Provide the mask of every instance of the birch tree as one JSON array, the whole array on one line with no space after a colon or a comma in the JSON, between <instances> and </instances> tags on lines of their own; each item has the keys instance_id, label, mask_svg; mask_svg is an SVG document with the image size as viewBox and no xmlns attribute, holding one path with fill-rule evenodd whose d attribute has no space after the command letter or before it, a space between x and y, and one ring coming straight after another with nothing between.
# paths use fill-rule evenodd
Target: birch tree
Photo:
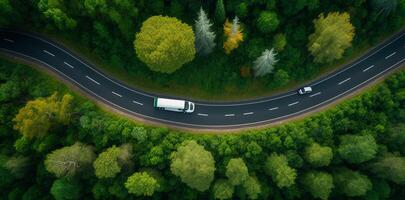
<instances>
[{"instance_id":1,"label":"birch tree","mask_svg":"<svg viewBox=\"0 0 405 200\"><path fill-rule=\"evenodd\" d=\"M267 49L261 53L263 54L255 60L253 68L255 72L254 72L256 77L263 76L272 72L274 68L274 65L279 61L275 59L276 54L273 48L270 50Z\"/></svg>"},{"instance_id":2,"label":"birch tree","mask_svg":"<svg viewBox=\"0 0 405 200\"><path fill-rule=\"evenodd\" d=\"M195 39L196 45L196 51L201 55L206 55L212 52L212 51L216 44L215 44L214 40L216 36L214 32L211 29L212 24L209 20L205 12L201 7L199 13L197 21L196 19L195 29L196 41Z\"/></svg>"}]
</instances>

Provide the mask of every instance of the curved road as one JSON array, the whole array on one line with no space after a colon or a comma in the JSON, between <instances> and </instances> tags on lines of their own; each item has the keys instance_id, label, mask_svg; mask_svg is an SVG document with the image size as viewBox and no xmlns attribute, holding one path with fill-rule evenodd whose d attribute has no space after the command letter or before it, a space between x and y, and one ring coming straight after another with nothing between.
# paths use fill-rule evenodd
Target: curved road
<instances>
[{"instance_id":1,"label":"curved road","mask_svg":"<svg viewBox=\"0 0 405 200\"><path fill-rule=\"evenodd\" d=\"M323 78L308 85L313 87L313 93L306 95L298 95L294 90L281 95L256 100L228 103L211 103L195 101L196 105L195 112L190 114L177 113L153 109L153 99L155 95L131 88L103 74L91 65L60 45L39 36L6 30L0 30L0 51L21 57L28 60L33 61L51 69L96 98L101 100L107 104L132 115L163 123L190 128L213 129L228 129L255 125L268 123L296 116L332 102L358 89L389 71L401 66L405 60L405 31L397 34L392 38L379 45L358 60Z\"/></svg>"}]
</instances>

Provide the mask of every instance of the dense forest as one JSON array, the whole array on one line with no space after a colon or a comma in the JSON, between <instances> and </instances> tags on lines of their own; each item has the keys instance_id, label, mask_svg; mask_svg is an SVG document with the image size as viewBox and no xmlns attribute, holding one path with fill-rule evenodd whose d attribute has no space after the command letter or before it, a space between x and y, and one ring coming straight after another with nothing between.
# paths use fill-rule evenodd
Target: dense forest
<instances>
[{"instance_id":1,"label":"dense forest","mask_svg":"<svg viewBox=\"0 0 405 200\"><path fill-rule=\"evenodd\" d=\"M386 81L335 107L305 119L272 128L219 135L194 134L136 124L130 120L104 112L92 103L51 78L28 67L2 60L0 64L0 142L0 199L21 199L25 200L54 199L60 200L75 199L273 199L281 200L304 199L354 199L363 198L368 200L399 199L404 198L405 167L405 71L401 70L390 76Z\"/></svg>"},{"instance_id":2,"label":"dense forest","mask_svg":"<svg viewBox=\"0 0 405 200\"><path fill-rule=\"evenodd\" d=\"M110 1L102 0L0 0L0 26L47 33L79 46L76 50L85 54L89 53L104 70L131 84L148 90L198 98L252 97L267 94L275 89L317 76L326 68L335 66L343 58L355 56L403 26L405 21L405 0L351 0L331 1L309 0L209 0L202 1L180 0L158 0L148 1L114 0ZM165 48L156 50L156 46Z\"/></svg>"}]
</instances>

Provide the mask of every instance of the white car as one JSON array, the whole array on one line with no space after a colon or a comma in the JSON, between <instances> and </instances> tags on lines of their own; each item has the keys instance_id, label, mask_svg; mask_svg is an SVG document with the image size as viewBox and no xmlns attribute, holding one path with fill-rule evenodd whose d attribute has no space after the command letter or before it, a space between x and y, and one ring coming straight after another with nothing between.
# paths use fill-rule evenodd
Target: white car
<instances>
[{"instance_id":1,"label":"white car","mask_svg":"<svg viewBox=\"0 0 405 200\"><path fill-rule=\"evenodd\" d=\"M312 88L310 87L302 87L304 88L300 88L298 91L299 94L301 95L308 94L312 92Z\"/></svg>"},{"instance_id":2,"label":"white car","mask_svg":"<svg viewBox=\"0 0 405 200\"><path fill-rule=\"evenodd\" d=\"M194 112L195 106L195 104L191 102L182 100L171 99L163 98L154 98L154 107L164 110L178 112L190 113Z\"/></svg>"}]
</instances>

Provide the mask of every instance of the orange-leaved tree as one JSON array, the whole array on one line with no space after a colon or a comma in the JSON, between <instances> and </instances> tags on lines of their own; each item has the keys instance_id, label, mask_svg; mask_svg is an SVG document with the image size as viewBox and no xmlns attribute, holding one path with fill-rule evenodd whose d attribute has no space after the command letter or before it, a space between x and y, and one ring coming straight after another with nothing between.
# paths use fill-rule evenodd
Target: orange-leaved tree
<instances>
[{"instance_id":1,"label":"orange-leaved tree","mask_svg":"<svg viewBox=\"0 0 405 200\"><path fill-rule=\"evenodd\" d=\"M224 42L223 47L225 49L225 53L230 54L232 50L237 48L239 45L239 43L243 41L243 36L242 31L240 27L239 22L237 17L236 16L233 20L232 25L227 19L224 25L224 33L227 38L228 39Z\"/></svg>"}]
</instances>

